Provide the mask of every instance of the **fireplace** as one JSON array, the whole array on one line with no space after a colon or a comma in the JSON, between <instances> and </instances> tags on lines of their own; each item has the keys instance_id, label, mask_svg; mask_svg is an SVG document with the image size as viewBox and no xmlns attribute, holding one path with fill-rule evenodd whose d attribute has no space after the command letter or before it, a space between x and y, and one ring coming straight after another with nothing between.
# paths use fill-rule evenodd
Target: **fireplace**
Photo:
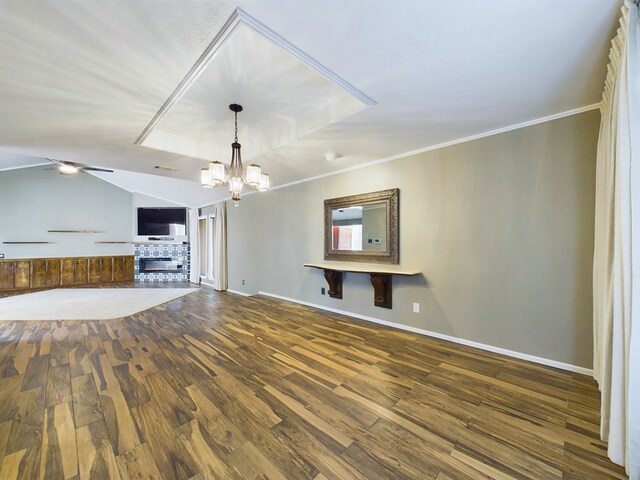
<instances>
[{"instance_id":1,"label":"fireplace","mask_svg":"<svg viewBox=\"0 0 640 480\"><path fill-rule=\"evenodd\" d=\"M157 243L149 242L149 243L134 244L134 253L135 257L134 264L135 278L136 282L161 282L165 283L178 282L187 282L189 278L190 251L188 243Z\"/></svg>"},{"instance_id":2,"label":"fireplace","mask_svg":"<svg viewBox=\"0 0 640 480\"><path fill-rule=\"evenodd\" d=\"M181 262L174 260L170 257L141 257L139 260L140 273L179 273L182 268Z\"/></svg>"}]
</instances>

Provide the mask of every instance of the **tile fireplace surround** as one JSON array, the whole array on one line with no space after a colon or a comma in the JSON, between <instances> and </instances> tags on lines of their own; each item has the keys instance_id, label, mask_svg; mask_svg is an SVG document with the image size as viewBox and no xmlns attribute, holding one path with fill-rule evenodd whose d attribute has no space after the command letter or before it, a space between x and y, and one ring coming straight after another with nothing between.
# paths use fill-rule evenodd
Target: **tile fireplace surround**
<instances>
[{"instance_id":1,"label":"tile fireplace surround","mask_svg":"<svg viewBox=\"0 0 640 480\"><path fill-rule=\"evenodd\" d=\"M187 282L189 279L190 255L190 246L186 243L138 243L134 245L134 277L136 282L162 282L166 283L179 282ZM171 271L150 271L142 272L140 266L140 258L170 259L173 262ZM176 269L174 265L179 265L180 267Z\"/></svg>"}]
</instances>

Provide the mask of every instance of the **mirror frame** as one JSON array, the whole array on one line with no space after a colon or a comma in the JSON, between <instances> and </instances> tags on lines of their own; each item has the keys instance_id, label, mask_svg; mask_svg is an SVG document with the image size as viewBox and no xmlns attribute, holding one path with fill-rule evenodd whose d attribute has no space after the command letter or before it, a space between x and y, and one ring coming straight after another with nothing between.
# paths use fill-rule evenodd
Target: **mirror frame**
<instances>
[{"instance_id":1,"label":"mirror frame","mask_svg":"<svg viewBox=\"0 0 640 480\"><path fill-rule=\"evenodd\" d=\"M325 260L380 263L399 264L399 188L391 189L330 199L324 200L324 234ZM383 252L377 252L345 250L332 250L332 210L359 205L365 205L385 202L387 214L386 223L387 227L386 238L388 249Z\"/></svg>"}]
</instances>

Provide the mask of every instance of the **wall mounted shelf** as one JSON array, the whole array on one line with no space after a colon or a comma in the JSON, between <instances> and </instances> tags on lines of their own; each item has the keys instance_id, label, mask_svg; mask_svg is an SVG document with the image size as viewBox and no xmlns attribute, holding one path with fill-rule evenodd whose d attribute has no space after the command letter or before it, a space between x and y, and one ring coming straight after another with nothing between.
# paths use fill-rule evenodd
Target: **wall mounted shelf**
<instances>
[{"instance_id":1,"label":"wall mounted shelf","mask_svg":"<svg viewBox=\"0 0 640 480\"><path fill-rule=\"evenodd\" d=\"M33 244L51 244L55 242L43 241L3 241L2 243L6 245L10 245Z\"/></svg>"},{"instance_id":2,"label":"wall mounted shelf","mask_svg":"<svg viewBox=\"0 0 640 480\"><path fill-rule=\"evenodd\" d=\"M72 234L70 233L77 234L94 234L105 233L101 231L89 230L63 230L53 229L46 232L51 233L61 233Z\"/></svg>"},{"instance_id":3,"label":"wall mounted shelf","mask_svg":"<svg viewBox=\"0 0 640 480\"><path fill-rule=\"evenodd\" d=\"M343 277L344 272L369 274L372 285L374 289L374 306L392 309L392 275L411 276L419 275L423 272L412 270L402 270L396 267L389 266L389 267L377 265L371 266L340 263L306 263L305 267L320 269L324 271L324 275L329 287L328 295L333 298L342 299Z\"/></svg>"}]
</instances>

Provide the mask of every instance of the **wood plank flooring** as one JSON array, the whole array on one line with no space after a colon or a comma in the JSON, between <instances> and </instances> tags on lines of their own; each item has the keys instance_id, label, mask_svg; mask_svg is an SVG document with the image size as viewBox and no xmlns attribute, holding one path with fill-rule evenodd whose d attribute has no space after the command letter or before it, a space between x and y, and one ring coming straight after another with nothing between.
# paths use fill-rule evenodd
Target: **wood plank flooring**
<instances>
[{"instance_id":1,"label":"wood plank flooring","mask_svg":"<svg viewBox=\"0 0 640 480\"><path fill-rule=\"evenodd\" d=\"M606 445L599 440L599 403L596 385L591 378L533 364L264 297L246 297L204 289L127 318L105 321L0 322L0 479L296 479L625 479L624 471L606 458Z\"/></svg>"}]
</instances>

